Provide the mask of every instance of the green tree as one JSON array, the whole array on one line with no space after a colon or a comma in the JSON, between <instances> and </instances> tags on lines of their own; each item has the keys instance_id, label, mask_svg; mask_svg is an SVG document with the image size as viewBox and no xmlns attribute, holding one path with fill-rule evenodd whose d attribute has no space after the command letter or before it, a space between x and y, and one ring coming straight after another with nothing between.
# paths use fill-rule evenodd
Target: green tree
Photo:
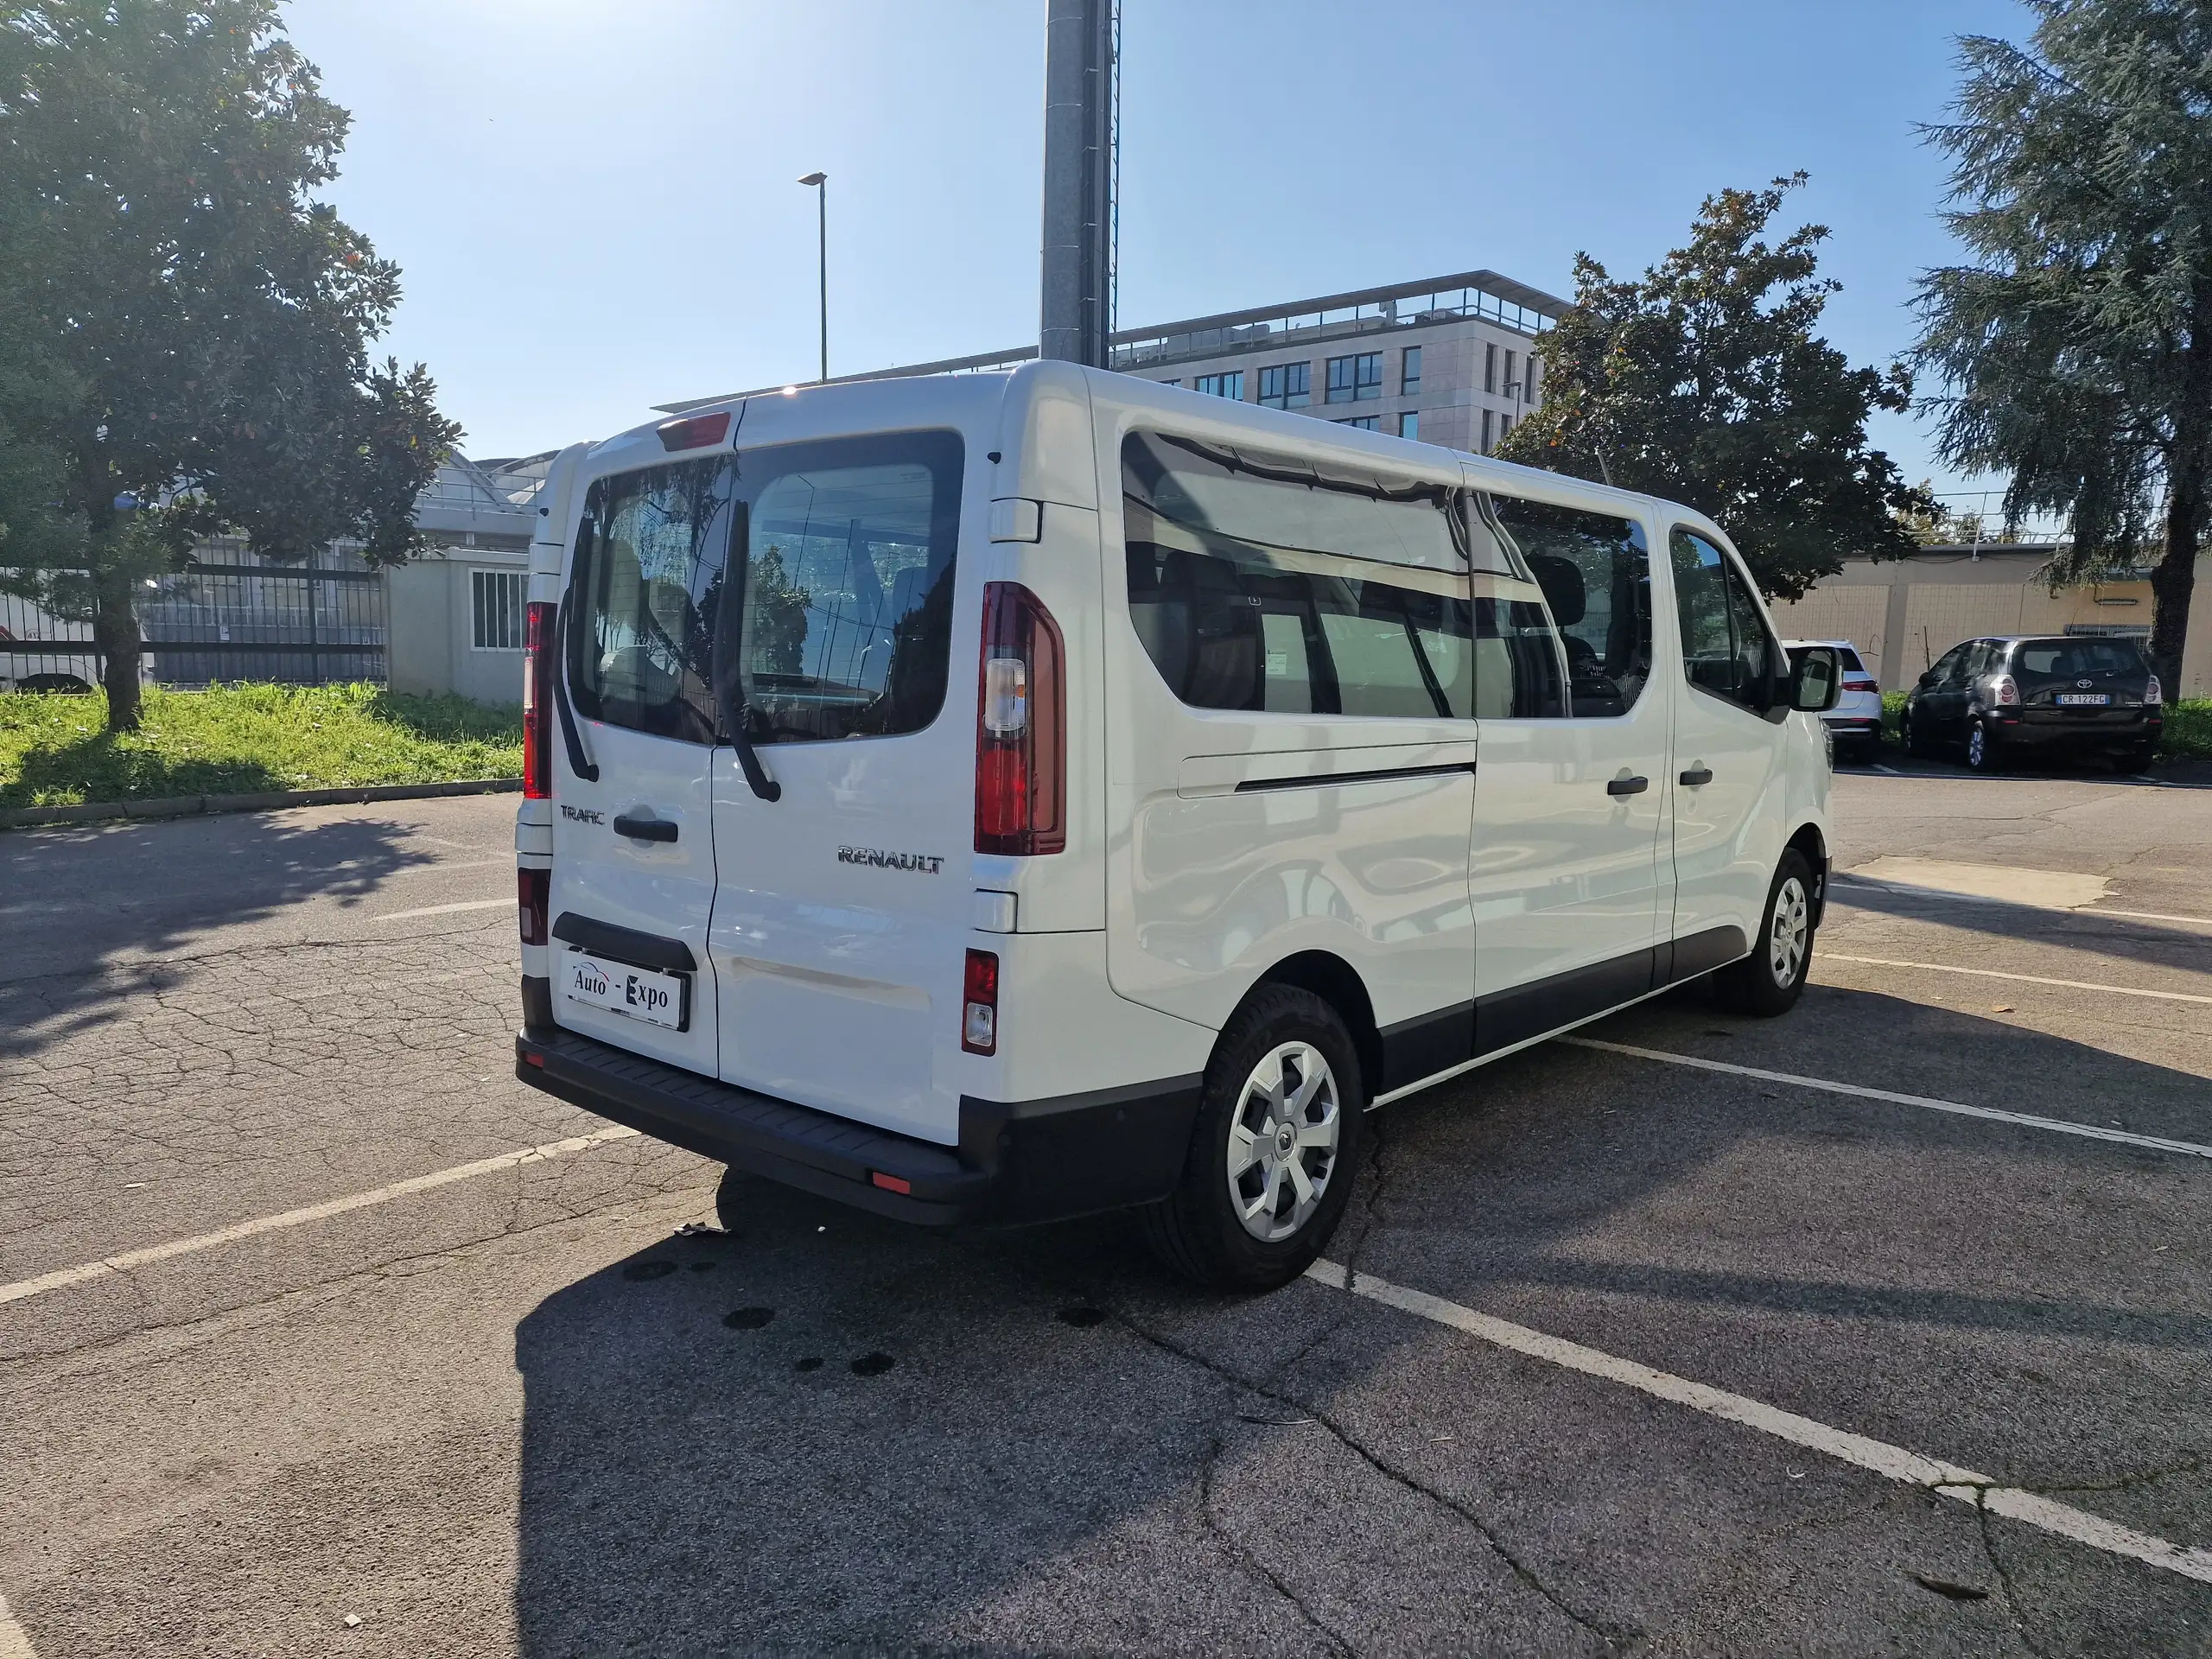
<instances>
[{"instance_id":1,"label":"green tree","mask_svg":"<svg viewBox=\"0 0 2212 1659\"><path fill-rule=\"evenodd\" d=\"M1856 368L1815 331L1835 282L1818 276L1815 249L1828 232L1809 225L1770 245L1764 230L1802 173L1758 192L1728 188L1704 200L1688 243L1635 281L1616 281L1587 253L1577 256L1575 303L1541 340L1543 403L1510 433L1498 452L1507 459L1676 499L1700 510L1726 529L1767 594L1796 598L1852 554L1902 557L1916 545L1899 516L1932 506L1867 440L1864 424L1872 410L1907 410L1911 390L1904 368Z\"/></svg>"},{"instance_id":2,"label":"green tree","mask_svg":"<svg viewBox=\"0 0 2212 1659\"><path fill-rule=\"evenodd\" d=\"M2029 47L1978 36L1960 41L1963 82L1952 121L1929 130L1953 162L1951 225L1974 263L1927 272L1921 289L1924 327L1916 358L1947 384L1939 442L1945 458L1962 468L2010 475L2004 511L2011 522L2046 511L2071 519L2071 543L2052 573L2060 582L2135 563L2157 544L2152 652L2168 697L2177 697L2196 556L2206 537L2212 469L2212 10L2195 0L2027 0L2038 20Z\"/></svg>"},{"instance_id":3,"label":"green tree","mask_svg":"<svg viewBox=\"0 0 2212 1659\"><path fill-rule=\"evenodd\" d=\"M149 575L181 567L197 538L238 531L260 555L292 562L340 536L360 539L372 563L401 563L420 549L412 506L460 430L438 413L428 371L371 362L366 344L385 329L399 295L397 270L310 194L333 179L349 118L321 94L317 72L282 35L275 0L38 0L0 8L0 509L6 582L60 613L89 619L104 659L111 728L136 726L141 642L132 598Z\"/></svg>"}]
</instances>

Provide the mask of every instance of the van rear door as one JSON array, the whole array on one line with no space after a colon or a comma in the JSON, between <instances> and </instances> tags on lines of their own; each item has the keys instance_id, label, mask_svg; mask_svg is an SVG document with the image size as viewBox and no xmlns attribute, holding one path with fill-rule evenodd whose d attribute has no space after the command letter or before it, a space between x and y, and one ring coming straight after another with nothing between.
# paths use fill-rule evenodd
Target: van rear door
<instances>
[{"instance_id":1,"label":"van rear door","mask_svg":"<svg viewBox=\"0 0 2212 1659\"><path fill-rule=\"evenodd\" d=\"M728 451L606 475L591 485L576 537L563 613L563 677L577 751L557 753L550 902L552 1002L556 1023L628 1050L713 1076L718 1061L716 982L706 940L714 897L715 845L709 799L716 731L710 683L712 632L732 519L733 468Z\"/></svg>"},{"instance_id":2,"label":"van rear door","mask_svg":"<svg viewBox=\"0 0 2212 1659\"><path fill-rule=\"evenodd\" d=\"M716 752L712 781L717 879L710 942L721 988L720 1075L728 1082L944 1145L957 1141L962 979L971 917L976 605L954 605L966 442L948 429L830 436L804 405L768 404L737 459L736 527L721 621L717 682L726 728L749 738L765 789L757 789L735 748Z\"/></svg>"}]
</instances>

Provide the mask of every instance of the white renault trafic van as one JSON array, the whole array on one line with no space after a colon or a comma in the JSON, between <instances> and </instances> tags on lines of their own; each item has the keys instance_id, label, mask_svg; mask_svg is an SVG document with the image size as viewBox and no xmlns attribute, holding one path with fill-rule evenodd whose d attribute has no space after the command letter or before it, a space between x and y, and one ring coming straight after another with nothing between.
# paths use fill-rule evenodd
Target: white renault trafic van
<instances>
[{"instance_id":1,"label":"white renault trafic van","mask_svg":"<svg viewBox=\"0 0 2212 1659\"><path fill-rule=\"evenodd\" d=\"M1264 1287L1294 1277L1321 1250L1348 1202L1366 1109L1716 969L1747 1008L1780 1014L1802 989L1825 889L1829 767L1819 719L1840 682L1832 654L1814 648L1794 671L1726 537L1696 512L1555 476L1061 363L1003 373L889 380L747 397L563 454L543 493L529 604L527 795L517 815L524 1009L517 1075L587 1109L744 1169L912 1222L1026 1221L1135 1205L1164 1257L1203 1281Z\"/></svg>"}]
</instances>

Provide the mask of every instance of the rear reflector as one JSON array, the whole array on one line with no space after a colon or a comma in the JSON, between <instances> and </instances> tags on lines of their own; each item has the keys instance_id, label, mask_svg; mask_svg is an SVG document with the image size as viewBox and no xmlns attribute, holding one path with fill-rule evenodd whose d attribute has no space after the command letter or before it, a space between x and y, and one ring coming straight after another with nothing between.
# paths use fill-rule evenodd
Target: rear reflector
<instances>
[{"instance_id":1,"label":"rear reflector","mask_svg":"<svg viewBox=\"0 0 2212 1659\"><path fill-rule=\"evenodd\" d=\"M911 1194L912 1187L910 1181L880 1171L872 1171L868 1173L871 1184L879 1188L902 1195Z\"/></svg>"},{"instance_id":2,"label":"rear reflector","mask_svg":"<svg viewBox=\"0 0 2212 1659\"><path fill-rule=\"evenodd\" d=\"M523 687L524 723L524 792L526 799L548 799L551 794L552 736L551 673L557 607L551 602L528 603L525 614L525 652Z\"/></svg>"},{"instance_id":3,"label":"rear reflector","mask_svg":"<svg viewBox=\"0 0 2212 1659\"><path fill-rule=\"evenodd\" d=\"M674 452L719 444L727 437L732 416L728 410L664 422L655 429L666 451Z\"/></svg>"},{"instance_id":4,"label":"rear reflector","mask_svg":"<svg viewBox=\"0 0 2212 1659\"><path fill-rule=\"evenodd\" d=\"M996 954L971 949L966 951L964 976L962 1046L966 1052L987 1055L995 1052L999 963Z\"/></svg>"},{"instance_id":5,"label":"rear reflector","mask_svg":"<svg viewBox=\"0 0 2212 1659\"><path fill-rule=\"evenodd\" d=\"M521 868L517 871L520 943L525 945L542 945L548 943L548 924L550 870L544 868Z\"/></svg>"}]
</instances>

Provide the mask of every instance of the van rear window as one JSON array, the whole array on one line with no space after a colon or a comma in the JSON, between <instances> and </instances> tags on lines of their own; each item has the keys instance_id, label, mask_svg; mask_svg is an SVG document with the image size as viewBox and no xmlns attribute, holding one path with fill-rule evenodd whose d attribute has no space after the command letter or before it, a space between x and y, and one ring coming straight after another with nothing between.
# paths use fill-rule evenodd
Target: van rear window
<instances>
[{"instance_id":1,"label":"van rear window","mask_svg":"<svg viewBox=\"0 0 2212 1659\"><path fill-rule=\"evenodd\" d=\"M722 630L723 702L743 709L748 734L758 743L887 736L919 730L937 717L947 685L963 446L957 434L940 431L871 435L747 450L737 455L741 578L732 584Z\"/></svg>"},{"instance_id":2,"label":"van rear window","mask_svg":"<svg viewBox=\"0 0 2212 1659\"><path fill-rule=\"evenodd\" d=\"M570 604L581 612L569 632L568 678L576 705L588 719L703 745L715 741L715 719L709 684L713 631L732 516L732 480L727 458L707 458L612 475L594 482L588 494L572 577Z\"/></svg>"}]
</instances>

